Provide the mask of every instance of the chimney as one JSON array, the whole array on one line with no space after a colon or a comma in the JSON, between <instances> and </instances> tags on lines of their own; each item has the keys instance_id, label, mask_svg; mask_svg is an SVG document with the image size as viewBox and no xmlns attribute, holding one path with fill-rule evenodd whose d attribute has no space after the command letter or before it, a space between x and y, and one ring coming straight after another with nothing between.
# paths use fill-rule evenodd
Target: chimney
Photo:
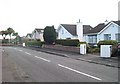
<instances>
[{"instance_id":1,"label":"chimney","mask_svg":"<svg viewBox=\"0 0 120 84\"><path fill-rule=\"evenodd\" d=\"M80 42L84 42L83 33L83 25L81 21L80 23L80 18L78 23L77 21L76 29L76 33L77 31L78 38Z\"/></svg>"}]
</instances>

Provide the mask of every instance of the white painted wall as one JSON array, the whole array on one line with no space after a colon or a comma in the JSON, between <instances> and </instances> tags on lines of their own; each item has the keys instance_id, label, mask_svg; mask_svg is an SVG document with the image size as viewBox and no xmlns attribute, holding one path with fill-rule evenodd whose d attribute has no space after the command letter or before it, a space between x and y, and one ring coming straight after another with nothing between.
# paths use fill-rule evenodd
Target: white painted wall
<instances>
[{"instance_id":1,"label":"white painted wall","mask_svg":"<svg viewBox=\"0 0 120 84\"><path fill-rule=\"evenodd\" d=\"M43 34L42 32L40 35L40 40L43 41L44 41Z\"/></svg>"},{"instance_id":2,"label":"white painted wall","mask_svg":"<svg viewBox=\"0 0 120 84\"><path fill-rule=\"evenodd\" d=\"M43 37L43 33L38 33L36 30L36 33L32 33L32 39L41 39L39 40L44 41Z\"/></svg>"},{"instance_id":3,"label":"white painted wall","mask_svg":"<svg viewBox=\"0 0 120 84\"><path fill-rule=\"evenodd\" d=\"M67 31L63 26L58 26L60 27L58 31L58 39L67 39L65 38L77 39L77 36L74 36Z\"/></svg>"},{"instance_id":4,"label":"white painted wall","mask_svg":"<svg viewBox=\"0 0 120 84\"><path fill-rule=\"evenodd\" d=\"M98 34L98 39L99 37L98 42L101 40L104 40L104 34L111 34L111 40L116 40L115 34L119 33L118 32L118 28L119 28L115 23L111 23L107 28L106 26L106 29L102 32Z\"/></svg>"},{"instance_id":5,"label":"white painted wall","mask_svg":"<svg viewBox=\"0 0 120 84\"><path fill-rule=\"evenodd\" d=\"M99 32L97 35L97 44L100 40L104 40L104 34L111 34L111 40L116 40L115 34L120 33L119 30L120 32L120 26L119 26L116 24L112 22L111 22L109 26L105 27L107 28L101 31L103 32ZM89 40L88 35L92 35L93 34L87 34L85 36L84 34L84 39L88 44L89 42Z\"/></svg>"}]
</instances>

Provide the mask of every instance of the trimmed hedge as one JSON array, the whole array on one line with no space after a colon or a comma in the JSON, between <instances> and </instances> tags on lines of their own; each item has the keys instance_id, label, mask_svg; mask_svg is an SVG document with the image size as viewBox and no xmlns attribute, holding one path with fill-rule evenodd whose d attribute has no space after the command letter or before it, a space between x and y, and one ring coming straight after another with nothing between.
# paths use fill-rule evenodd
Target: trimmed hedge
<instances>
[{"instance_id":1,"label":"trimmed hedge","mask_svg":"<svg viewBox=\"0 0 120 84\"><path fill-rule=\"evenodd\" d=\"M58 44L66 46L78 46L79 42L79 40L77 39L57 39L56 42L56 44Z\"/></svg>"},{"instance_id":2,"label":"trimmed hedge","mask_svg":"<svg viewBox=\"0 0 120 84\"><path fill-rule=\"evenodd\" d=\"M28 41L30 42L26 42L26 46L33 47L41 47L42 45L41 41Z\"/></svg>"},{"instance_id":3,"label":"trimmed hedge","mask_svg":"<svg viewBox=\"0 0 120 84\"><path fill-rule=\"evenodd\" d=\"M100 49L101 44L102 45L116 45L117 43L117 41L115 40L102 40L104 41L99 41L99 43L97 44Z\"/></svg>"},{"instance_id":4,"label":"trimmed hedge","mask_svg":"<svg viewBox=\"0 0 120 84\"><path fill-rule=\"evenodd\" d=\"M9 40L8 39L4 39L3 38L2 43L9 43Z\"/></svg>"}]
</instances>

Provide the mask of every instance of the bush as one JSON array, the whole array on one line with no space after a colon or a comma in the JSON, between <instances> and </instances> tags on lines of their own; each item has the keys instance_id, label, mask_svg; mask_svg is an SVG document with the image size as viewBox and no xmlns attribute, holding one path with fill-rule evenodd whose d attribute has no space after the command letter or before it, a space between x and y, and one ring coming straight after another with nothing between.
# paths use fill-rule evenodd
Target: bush
<instances>
[{"instance_id":1,"label":"bush","mask_svg":"<svg viewBox=\"0 0 120 84\"><path fill-rule=\"evenodd\" d=\"M79 40L77 39L58 39L60 40L56 40L56 44L58 44L66 46L78 46L79 42Z\"/></svg>"},{"instance_id":2,"label":"bush","mask_svg":"<svg viewBox=\"0 0 120 84\"><path fill-rule=\"evenodd\" d=\"M9 40L8 39L4 39L3 38L2 43L9 43Z\"/></svg>"},{"instance_id":3,"label":"bush","mask_svg":"<svg viewBox=\"0 0 120 84\"><path fill-rule=\"evenodd\" d=\"M111 55L112 57L117 56L117 48L118 44L114 45L112 47L112 54Z\"/></svg>"},{"instance_id":4,"label":"bush","mask_svg":"<svg viewBox=\"0 0 120 84\"><path fill-rule=\"evenodd\" d=\"M56 38L56 32L54 26L46 26L44 30L43 37L46 44L53 44L55 42Z\"/></svg>"},{"instance_id":5,"label":"bush","mask_svg":"<svg viewBox=\"0 0 120 84\"><path fill-rule=\"evenodd\" d=\"M26 46L35 47L41 47L42 45L41 41L28 41L30 42L26 42Z\"/></svg>"},{"instance_id":6,"label":"bush","mask_svg":"<svg viewBox=\"0 0 120 84\"><path fill-rule=\"evenodd\" d=\"M100 51L100 49L98 48L89 48L87 52L90 53L99 53Z\"/></svg>"},{"instance_id":7,"label":"bush","mask_svg":"<svg viewBox=\"0 0 120 84\"><path fill-rule=\"evenodd\" d=\"M79 42L79 44L77 45L79 48L80 44L86 44L87 46L87 43L85 42Z\"/></svg>"},{"instance_id":8,"label":"bush","mask_svg":"<svg viewBox=\"0 0 120 84\"><path fill-rule=\"evenodd\" d=\"M104 41L99 41L99 43L97 44L100 49L101 44L102 45L116 45L117 43L117 41L115 40L102 40Z\"/></svg>"}]
</instances>

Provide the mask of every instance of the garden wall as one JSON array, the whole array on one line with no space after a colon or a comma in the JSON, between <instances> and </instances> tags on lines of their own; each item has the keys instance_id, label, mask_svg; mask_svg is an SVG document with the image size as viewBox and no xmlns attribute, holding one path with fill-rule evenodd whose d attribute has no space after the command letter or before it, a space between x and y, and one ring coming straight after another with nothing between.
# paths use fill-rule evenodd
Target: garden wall
<instances>
[{"instance_id":1,"label":"garden wall","mask_svg":"<svg viewBox=\"0 0 120 84\"><path fill-rule=\"evenodd\" d=\"M75 53L79 53L80 52L80 48L78 47L67 46L57 45L44 45L41 47L45 48L58 50L63 51L71 52Z\"/></svg>"}]
</instances>

